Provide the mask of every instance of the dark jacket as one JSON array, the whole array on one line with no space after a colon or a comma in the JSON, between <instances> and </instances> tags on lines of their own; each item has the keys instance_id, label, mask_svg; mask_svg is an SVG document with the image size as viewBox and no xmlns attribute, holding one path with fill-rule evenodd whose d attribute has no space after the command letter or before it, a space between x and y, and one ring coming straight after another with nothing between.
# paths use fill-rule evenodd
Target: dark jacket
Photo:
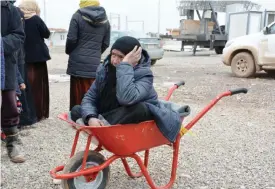
<instances>
[{"instance_id":1,"label":"dark jacket","mask_svg":"<svg viewBox=\"0 0 275 189\"><path fill-rule=\"evenodd\" d=\"M123 106L127 106L135 104L140 102L144 102L154 116L156 122L158 127L161 132L169 141L174 142L179 131L181 126L181 119L179 113L171 109L166 108L162 102L158 100L158 96L153 86L153 75L150 69L150 59L147 52L143 50L143 57L141 61L138 65L133 68L131 65L126 62L121 63L115 68L117 69L116 74L117 79L116 90L116 96L119 103ZM81 106L82 106L82 112L83 120L86 120L87 116L92 115L98 115L98 109L97 111L98 103L98 97L100 93L103 89L106 84L107 66L109 64L108 57L105 62L99 66L97 72L95 81L83 99Z\"/></svg>"},{"instance_id":2,"label":"dark jacket","mask_svg":"<svg viewBox=\"0 0 275 189\"><path fill-rule=\"evenodd\" d=\"M25 49L23 45L19 50L18 53L18 62L16 63L20 64L24 64L25 62ZM21 8L16 7L18 12L19 12L21 19L23 27L24 31L25 29L25 24L24 13L19 9Z\"/></svg>"},{"instance_id":3,"label":"dark jacket","mask_svg":"<svg viewBox=\"0 0 275 189\"><path fill-rule=\"evenodd\" d=\"M0 35L0 44L1 48L0 52L1 54L0 60L1 58L1 90L4 90L5 88L5 61L4 52L2 38Z\"/></svg>"},{"instance_id":4,"label":"dark jacket","mask_svg":"<svg viewBox=\"0 0 275 189\"><path fill-rule=\"evenodd\" d=\"M16 89L16 93L17 95L21 95L21 92L20 85L24 83L24 81L21 74L19 70L19 64L16 69L17 75L17 80L18 84Z\"/></svg>"},{"instance_id":5,"label":"dark jacket","mask_svg":"<svg viewBox=\"0 0 275 189\"><path fill-rule=\"evenodd\" d=\"M25 59L26 63L46 62L47 61L51 59L48 48L44 41L44 39L48 39L50 36L50 32L44 22L39 16L36 15L28 19L25 19L25 32L26 36L25 45Z\"/></svg>"},{"instance_id":6,"label":"dark jacket","mask_svg":"<svg viewBox=\"0 0 275 189\"><path fill-rule=\"evenodd\" d=\"M21 21L21 18L18 11L17 10L10 2L5 1L1 1L1 32L3 43L4 50L5 64L5 90L15 90L17 87L16 71L17 63L17 53L20 48L23 45L25 37Z\"/></svg>"},{"instance_id":7,"label":"dark jacket","mask_svg":"<svg viewBox=\"0 0 275 189\"><path fill-rule=\"evenodd\" d=\"M90 6L78 10L73 16L71 20L66 44L66 52L69 56L68 68L67 69L67 74L80 77L87 78L95 78L96 74L96 70L100 62L101 58L101 54L109 47L110 41L110 25L107 19L107 16L104 8L97 6Z\"/></svg>"}]
</instances>

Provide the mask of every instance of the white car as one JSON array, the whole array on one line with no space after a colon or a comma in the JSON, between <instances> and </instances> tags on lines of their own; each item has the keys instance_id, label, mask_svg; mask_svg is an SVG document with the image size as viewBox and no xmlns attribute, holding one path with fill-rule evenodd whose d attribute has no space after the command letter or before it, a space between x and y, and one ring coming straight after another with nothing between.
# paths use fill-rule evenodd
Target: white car
<instances>
[{"instance_id":1,"label":"white car","mask_svg":"<svg viewBox=\"0 0 275 189\"><path fill-rule=\"evenodd\" d=\"M127 31L111 31L110 45L108 49L103 53L101 57L101 61L102 61L107 57L114 42L119 38L125 36L130 36L134 37L138 39L143 49L145 49L148 53L151 59L151 65L153 65L155 64L157 60L159 60L163 58L164 52L163 45L161 39L157 38L150 37L142 33Z\"/></svg>"},{"instance_id":2,"label":"white car","mask_svg":"<svg viewBox=\"0 0 275 189\"><path fill-rule=\"evenodd\" d=\"M275 22L264 28L262 32L239 37L234 39L227 42L225 47L223 50L222 61L225 65L230 66L233 73L238 77L242 77L244 78L253 76L257 71L263 70L271 74L275 74Z\"/></svg>"}]
</instances>

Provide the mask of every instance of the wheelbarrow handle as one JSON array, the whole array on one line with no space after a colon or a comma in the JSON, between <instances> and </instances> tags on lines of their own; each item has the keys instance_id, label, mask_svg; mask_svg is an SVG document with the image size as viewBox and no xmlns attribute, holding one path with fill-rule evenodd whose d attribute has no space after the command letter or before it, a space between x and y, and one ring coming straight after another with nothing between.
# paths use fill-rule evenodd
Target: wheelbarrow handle
<instances>
[{"instance_id":1,"label":"wheelbarrow handle","mask_svg":"<svg viewBox=\"0 0 275 189\"><path fill-rule=\"evenodd\" d=\"M165 98L166 101L168 101L175 90L179 88L180 86L185 85L185 82L183 81L181 81L177 83L173 85L174 86L170 88L166 97Z\"/></svg>"},{"instance_id":2,"label":"wheelbarrow handle","mask_svg":"<svg viewBox=\"0 0 275 189\"><path fill-rule=\"evenodd\" d=\"M185 84L185 82L183 81L181 81L173 85L176 85L178 89L180 86L186 85Z\"/></svg>"},{"instance_id":3,"label":"wheelbarrow handle","mask_svg":"<svg viewBox=\"0 0 275 189\"><path fill-rule=\"evenodd\" d=\"M190 122L189 122L185 128L186 130L190 130L206 113L219 101L223 98L229 96L231 96L235 94L243 93L247 93L248 91L248 90L244 88L240 88L240 89L231 90L225 91L227 92L222 93L212 100L200 113L196 115L194 119Z\"/></svg>"},{"instance_id":4,"label":"wheelbarrow handle","mask_svg":"<svg viewBox=\"0 0 275 189\"><path fill-rule=\"evenodd\" d=\"M233 95L234 95L242 93L246 94L248 91L248 89L244 88L240 88L238 89L230 90L232 96Z\"/></svg>"}]
</instances>

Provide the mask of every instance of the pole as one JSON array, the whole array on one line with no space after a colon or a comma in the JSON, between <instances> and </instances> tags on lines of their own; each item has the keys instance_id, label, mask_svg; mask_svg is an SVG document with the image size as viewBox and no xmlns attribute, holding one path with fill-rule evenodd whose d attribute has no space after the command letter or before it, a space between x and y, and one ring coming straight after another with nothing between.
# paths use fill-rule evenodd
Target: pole
<instances>
[{"instance_id":1,"label":"pole","mask_svg":"<svg viewBox=\"0 0 275 189\"><path fill-rule=\"evenodd\" d=\"M160 0L158 0L158 34L160 34Z\"/></svg>"},{"instance_id":2,"label":"pole","mask_svg":"<svg viewBox=\"0 0 275 189\"><path fill-rule=\"evenodd\" d=\"M118 14L118 30L120 30L120 14Z\"/></svg>"},{"instance_id":3,"label":"pole","mask_svg":"<svg viewBox=\"0 0 275 189\"><path fill-rule=\"evenodd\" d=\"M128 17L126 15L126 31L128 31Z\"/></svg>"},{"instance_id":4,"label":"pole","mask_svg":"<svg viewBox=\"0 0 275 189\"><path fill-rule=\"evenodd\" d=\"M142 20L143 28L143 32L145 32L144 20L143 22Z\"/></svg>"},{"instance_id":5,"label":"pole","mask_svg":"<svg viewBox=\"0 0 275 189\"><path fill-rule=\"evenodd\" d=\"M120 14L112 13L110 13L110 17L109 21L112 27L113 22L113 18L118 19L117 22L117 29L120 30L121 28L121 19L120 21L121 17Z\"/></svg>"},{"instance_id":6,"label":"pole","mask_svg":"<svg viewBox=\"0 0 275 189\"><path fill-rule=\"evenodd\" d=\"M45 25L47 21L46 16L46 0L43 1L44 5L44 19Z\"/></svg>"}]
</instances>

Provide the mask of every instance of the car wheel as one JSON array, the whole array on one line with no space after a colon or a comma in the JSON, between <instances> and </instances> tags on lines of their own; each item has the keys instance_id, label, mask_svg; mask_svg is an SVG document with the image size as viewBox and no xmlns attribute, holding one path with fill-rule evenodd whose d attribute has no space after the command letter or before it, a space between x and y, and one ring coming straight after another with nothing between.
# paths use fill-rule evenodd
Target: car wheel
<instances>
[{"instance_id":1,"label":"car wheel","mask_svg":"<svg viewBox=\"0 0 275 189\"><path fill-rule=\"evenodd\" d=\"M151 60L151 65L155 65L157 61L158 60Z\"/></svg>"},{"instance_id":2,"label":"car wheel","mask_svg":"<svg viewBox=\"0 0 275 189\"><path fill-rule=\"evenodd\" d=\"M224 47L220 46L216 47L215 46L215 50L216 54L222 54L223 52Z\"/></svg>"},{"instance_id":3,"label":"car wheel","mask_svg":"<svg viewBox=\"0 0 275 189\"><path fill-rule=\"evenodd\" d=\"M253 76L256 72L256 68L254 60L251 54L246 52L241 52L237 54L233 57L231 64L231 67L232 71L237 77L246 78Z\"/></svg>"}]
</instances>

